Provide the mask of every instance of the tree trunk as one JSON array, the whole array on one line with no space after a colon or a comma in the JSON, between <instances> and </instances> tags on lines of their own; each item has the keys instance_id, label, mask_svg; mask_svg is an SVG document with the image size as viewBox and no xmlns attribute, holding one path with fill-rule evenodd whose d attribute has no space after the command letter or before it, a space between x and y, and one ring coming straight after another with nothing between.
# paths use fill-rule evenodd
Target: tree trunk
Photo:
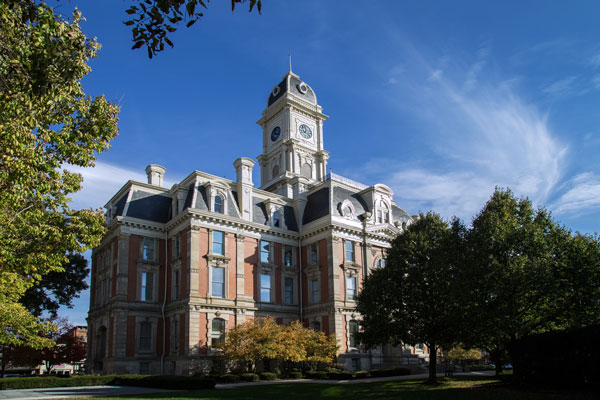
<instances>
[{"instance_id":1,"label":"tree trunk","mask_svg":"<svg viewBox=\"0 0 600 400\"><path fill-rule=\"evenodd\" d=\"M495 366L495 375L498 376L502 373L503 361L502 352L496 346L496 348L490 351L490 357Z\"/></svg>"},{"instance_id":2,"label":"tree trunk","mask_svg":"<svg viewBox=\"0 0 600 400\"><path fill-rule=\"evenodd\" d=\"M427 383L432 384L437 384L437 351L435 342L428 343L429 351L429 375Z\"/></svg>"}]
</instances>

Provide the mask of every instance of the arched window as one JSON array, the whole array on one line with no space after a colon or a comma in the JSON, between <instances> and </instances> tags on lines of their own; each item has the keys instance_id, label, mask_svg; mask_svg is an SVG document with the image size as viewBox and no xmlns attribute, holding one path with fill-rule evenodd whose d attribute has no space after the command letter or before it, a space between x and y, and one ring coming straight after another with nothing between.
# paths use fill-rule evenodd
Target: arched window
<instances>
[{"instance_id":1,"label":"arched window","mask_svg":"<svg viewBox=\"0 0 600 400\"><path fill-rule=\"evenodd\" d=\"M381 200L377 209L377 221L375 221L379 224L384 223L389 223L389 208L386 203L382 200Z\"/></svg>"},{"instance_id":2,"label":"arched window","mask_svg":"<svg viewBox=\"0 0 600 400\"><path fill-rule=\"evenodd\" d=\"M279 227L280 225L280 214L278 210L277 210L273 212L273 216L272 220L274 228L275 227Z\"/></svg>"},{"instance_id":3,"label":"arched window","mask_svg":"<svg viewBox=\"0 0 600 400\"><path fill-rule=\"evenodd\" d=\"M211 333L211 346L215 346L215 345L224 341L225 335L225 320L220 318L216 318L212 320Z\"/></svg>"},{"instance_id":4,"label":"arched window","mask_svg":"<svg viewBox=\"0 0 600 400\"><path fill-rule=\"evenodd\" d=\"M224 213L224 204L223 197L220 196L222 195L216 195L214 198L214 212L219 213Z\"/></svg>"},{"instance_id":5,"label":"arched window","mask_svg":"<svg viewBox=\"0 0 600 400\"><path fill-rule=\"evenodd\" d=\"M359 325L357 321L356 320L353 320L349 321L349 347L354 348L355 348L359 345L356 335L358 333L359 329Z\"/></svg>"},{"instance_id":6,"label":"arched window","mask_svg":"<svg viewBox=\"0 0 600 400\"><path fill-rule=\"evenodd\" d=\"M378 258L376 261L375 267L378 268L385 268L385 259L381 257L382 258Z\"/></svg>"}]
</instances>

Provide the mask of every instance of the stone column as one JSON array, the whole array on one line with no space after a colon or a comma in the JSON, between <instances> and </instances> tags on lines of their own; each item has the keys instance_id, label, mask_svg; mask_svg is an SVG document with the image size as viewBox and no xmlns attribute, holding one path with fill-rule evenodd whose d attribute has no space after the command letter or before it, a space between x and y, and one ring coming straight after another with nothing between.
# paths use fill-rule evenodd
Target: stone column
<instances>
[{"instance_id":1,"label":"stone column","mask_svg":"<svg viewBox=\"0 0 600 400\"><path fill-rule=\"evenodd\" d=\"M327 239L327 244L329 265L327 267L328 269L330 298L336 301L341 300L340 291L340 280L339 269L340 261L338 256L339 254L339 244L340 240L336 237L331 237Z\"/></svg>"},{"instance_id":2,"label":"stone column","mask_svg":"<svg viewBox=\"0 0 600 400\"><path fill-rule=\"evenodd\" d=\"M244 295L244 287L245 275L244 268L245 270L244 249L244 244L245 236L237 233L236 238L236 283L237 287L236 294L236 298Z\"/></svg>"},{"instance_id":3,"label":"stone column","mask_svg":"<svg viewBox=\"0 0 600 400\"><path fill-rule=\"evenodd\" d=\"M130 234L120 233L118 237L117 274L115 278L117 281L117 292L116 294L117 298L127 299L128 274L129 254L129 246Z\"/></svg>"},{"instance_id":4,"label":"stone column","mask_svg":"<svg viewBox=\"0 0 600 400\"><path fill-rule=\"evenodd\" d=\"M192 226L185 239L188 240L188 259L189 281L188 289L189 297L198 296L199 280L199 271L200 259L199 248L200 236L199 227Z\"/></svg>"}]
</instances>

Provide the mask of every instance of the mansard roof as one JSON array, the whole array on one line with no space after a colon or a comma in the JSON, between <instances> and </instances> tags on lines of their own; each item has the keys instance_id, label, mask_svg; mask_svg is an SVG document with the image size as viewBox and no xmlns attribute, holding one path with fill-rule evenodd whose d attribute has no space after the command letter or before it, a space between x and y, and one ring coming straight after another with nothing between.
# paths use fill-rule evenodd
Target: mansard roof
<instances>
[{"instance_id":1,"label":"mansard roof","mask_svg":"<svg viewBox=\"0 0 600 400\"><path fill-rule=\"evenodd\" d=\"M300 80L299 76L290 71L283 77L283 79L279 84L275 85L268 98L268 106L270 106L287 93L290 93L299 98L312 104L317 105L317 100L316 95L312 88L307 84Z\"/></svg>"}]
</instances>

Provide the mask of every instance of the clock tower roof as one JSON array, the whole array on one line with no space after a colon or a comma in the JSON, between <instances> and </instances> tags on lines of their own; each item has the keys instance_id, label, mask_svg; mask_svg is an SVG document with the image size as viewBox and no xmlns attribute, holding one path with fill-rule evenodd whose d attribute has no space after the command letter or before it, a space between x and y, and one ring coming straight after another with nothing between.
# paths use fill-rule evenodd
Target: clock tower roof
<instances>
[{"instance_id":1,"label":"clock tower roof","mask_svg":"<svg viewBox=\"0 0 600 400\"><path fill-rule=\"evenodd\" d=\"M268 98L268 106L270 106L287 93L289 93L300 99L315 105L317 105L317 98L315 93L311 87L307 83L302 81L299 76L295 74L290 70L282 79L280 83L274 86Z\"/></svg>"}]
</instances>

